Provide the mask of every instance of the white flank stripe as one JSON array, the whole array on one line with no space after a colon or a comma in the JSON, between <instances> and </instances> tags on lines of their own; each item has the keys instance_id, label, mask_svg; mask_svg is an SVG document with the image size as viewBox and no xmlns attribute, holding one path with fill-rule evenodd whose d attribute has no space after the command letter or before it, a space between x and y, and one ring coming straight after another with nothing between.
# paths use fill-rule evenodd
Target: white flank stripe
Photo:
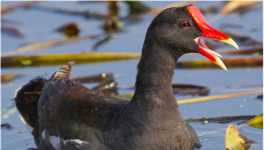
<instances>
[{"instance_id":1,"label":"white flank stripe","mask_svg":"<svg viewBox=\"0 0 264 150\"><path fill-rule=\"evenodd\" d=\"M42 133L42 137L44 140L46 136L45 131L44 129Z\"/></svg>"},{"instance_id":2,"label":"white flank stripe","mask_svg":"<svg viewBox=\"0 0 264 150\"><path fill-rule=\"evenodd\" d=\"M27 124L23 117L19 114L19 116L21 120L26 126L30 133L32 133L34 128Z\"/></svg>"},{"instance_id":3,"label":"white flank stripe","mask_svg":"<svg viewBox=\"0 0 264 150\"><path fill-rule=\"evenodd\" d=\"M85 141L82 141L78 139L67 139L69 140L64 140L64 144L67 144L65 143L70 142L78 144L81 146L85 144L85 145L89 145L89 142Z\"/></svg>"},{"instance_id":4,"label":"white flank stripe","mask_svg":"<svg viewBox=\"0 0 264 150\"><path fill-rule=\"evenodd\" d=\"M49 140L50 142L56 150L60 150L60 139L58 137L54 136L50 136Z\"/></svg>"},{"instance_id":5,"label":"white flank stripe","mask_svg":"<svg viewBox=\"0 0 264 150\"><path fill-rule=\"evenodd\" d=\"M68 143L74 143L72 144L77 145L81 147L84 145L89 145L89 142L80 140L78 139L71 139L63 140L63 139L53 135L48 137L49 139L49 141L54 148L56 150L61 150L61 139L63 143L63 145L66 145ZM46 137L46 133L44 132L48 132L45 128L42 133L42 138L45 139Z\"/></svg>"}]
</instances>

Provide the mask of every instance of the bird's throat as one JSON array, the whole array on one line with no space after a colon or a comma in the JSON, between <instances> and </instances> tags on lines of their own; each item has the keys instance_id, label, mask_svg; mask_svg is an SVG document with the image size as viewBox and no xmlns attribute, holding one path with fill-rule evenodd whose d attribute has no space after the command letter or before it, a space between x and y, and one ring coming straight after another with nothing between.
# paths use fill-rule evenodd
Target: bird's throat
<instances>
[{"instance_id":1,"label":"bird's throat","mask_svg":"<svg viewBox=\"0 0 264 150\"><path fill-rule=\"evenodd\" d=\"M136 88L135 92L134 97L131 101L139 101L137 100L143 101L142 99L147 102L154 102L162 104L163 103L171 103L168 101L170 101L175 104L175 99L172 90L172 80L174 73L176 64L178 59L177 54L174 58L170 53L170 52L161 48L157 45L153 44L149 45L144 45L142 52L142 56L138 65L138 72L137 74L135 88ZM137 98L138 96L142 98ZM148 48L148 50L145 49ZM149 53L144 53L147 52Z\"/></svg>"}]
</instances>

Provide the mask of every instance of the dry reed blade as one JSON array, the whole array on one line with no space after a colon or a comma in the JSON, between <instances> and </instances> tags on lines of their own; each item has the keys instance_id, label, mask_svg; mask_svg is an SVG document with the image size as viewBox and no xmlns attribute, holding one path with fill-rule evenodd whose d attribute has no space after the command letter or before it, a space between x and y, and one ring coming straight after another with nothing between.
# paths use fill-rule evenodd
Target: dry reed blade
<instances>
[{"instance_id":1,"label":"dry reed blade","mask_svg":"<svg viewBox=\"0 0 264 150\"><path fill-rule=\"evenodd\" d=\"M187 104L197 102L209 101L214 100L228 98L235 97L244 96L248 95L259 94L263 93L263 90L259 90L259 91L246 92L242 93L229 94L221 95L210 96L198 98L195 98L183 100L178 100L178 104Z\"/></svg>"},{"instance_id":2,"label":"dry reed blade","mask_svg":"<svg viewBox=\"0 0 264 150\"><path fill-rule=\"evenodd\" d=\"M31 51L40 49L47 48L55 46L62 44L64 44L80 41L84 40L97 38L101 36L102 35L94 35L92 36L75 37L74 37L62 40L55 41L43 43L32 45L16 49L17 50L13 50L6 53L2 53L2 56L14 55L15 54Z\"/></svg>"},{"instance_id":3,"label":"dry reed blade","mask_svg":"<svg viewBox=\"0 0 264 150\"><path fill-rule=\"evenodd\" d=\"M140 57L142 55L139 53L68 53L66 54L58 54L40 55L20 56L11 56L1 57L1 66L2 68L9 67L17 67L40 66L59 65L64 64L70 61L75 60L78 64L85 63L92 63L105 62L122 60L131 59L136 59Z\"/></svg>"},{"instance_id":4,"label":"dry reed blade","mask_svg":"<svg viewBox=\"0 0 264 150\"><path fill-rule=\"evenodd\" d=\"M1 9L1 15L2 15L12 10L19 8L28 6L32 4L33 3L35 3L35 1L27 1L29 2L24 2L12 4L11 5L3 6Z\"/></svg>"}]
</instances>

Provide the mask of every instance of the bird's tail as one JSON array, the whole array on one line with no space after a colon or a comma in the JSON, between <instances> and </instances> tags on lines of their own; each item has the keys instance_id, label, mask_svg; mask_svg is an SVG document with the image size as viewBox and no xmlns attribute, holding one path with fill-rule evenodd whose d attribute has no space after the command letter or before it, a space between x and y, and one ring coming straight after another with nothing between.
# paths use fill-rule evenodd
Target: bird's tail
<instances>
[{"instance_id":1,"label":"bird's tail","mask_svg":"<svg viewBox=\"0 0 264 150\"><path fill-rule=\"evenodd\" d=\"M25 124L28 129L32 134L34 137L36 143L38 143L39 132L38 129L38 111L37 113L38 101L40 96L43 88L46 82L46 80L45 79L41 77L37 77L37 78L31 80L25 85L18 89L16 94L15 96L15 100L16 106L19 112L21 120Z\"/></svg>"},{"instance_id":2,"label":"bird's tail","mask_svg":"<svg viewBox=\"0 0 264 150\"><path fill-rule=\"evenodd\" d=\"M73 61L68 63L68 64L63 66L51 76L51 78L47 80L41 77L38 77L29 81L30 82L18 89L16 94L15 95L15 100L16 106L19 112L21 120L23 122L34 137L36 143L38 146L39 140L39 126L38 109L38 105L42 105L41 104L40 96L45 101L45 97L48 96L52 97L57 90L61 90L58 88L64 88L66 83L71 83L73 84L70 80L72 68L74 64L74 61ZM48 88L44 85L51 84L55 85ZM61 80L65 81L62 79L65 79L71 82L60 82Z\"/></svg>"}]
</instances>

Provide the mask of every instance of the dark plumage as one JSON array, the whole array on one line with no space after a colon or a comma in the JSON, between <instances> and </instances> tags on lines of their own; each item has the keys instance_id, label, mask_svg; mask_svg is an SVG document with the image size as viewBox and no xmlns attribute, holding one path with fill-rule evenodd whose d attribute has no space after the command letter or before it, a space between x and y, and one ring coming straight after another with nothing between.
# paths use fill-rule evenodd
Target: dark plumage
<instances>
[{"instance_id":1,"label":"dark plumage","mask_svg":"<svg viewBox=\"0 0 264 150\"><path fill-rule=\"evenodd\" d=\"M187 9L190 6L186 6L178 8L169 8L160 13L152 22L147 31L142 51L142 55L138 65L138 71L136 80L134 97L129 101L113 98L105 98L93 94L92 91L80 84L70 80L71 70L75 62L70 62L57 71L50 79L46 80L39 78L32 80L19 91L15 99L17 107L22 116L28 125L34 128L33 133L38 149L61 149L65 150L82 149L137 150L149 149L152 150L189 150L195 147L200 147L199 140L195 131L190 125L186 124L181 115L179 109L177 102L174 97L171 85L174 71L178 58L187 53L199 53L199 45L193 40L203 35L203 31L197 25ZM40 96L30 96L24 93L33 91L43 91Z\"/></svg>"}]
</instances>

